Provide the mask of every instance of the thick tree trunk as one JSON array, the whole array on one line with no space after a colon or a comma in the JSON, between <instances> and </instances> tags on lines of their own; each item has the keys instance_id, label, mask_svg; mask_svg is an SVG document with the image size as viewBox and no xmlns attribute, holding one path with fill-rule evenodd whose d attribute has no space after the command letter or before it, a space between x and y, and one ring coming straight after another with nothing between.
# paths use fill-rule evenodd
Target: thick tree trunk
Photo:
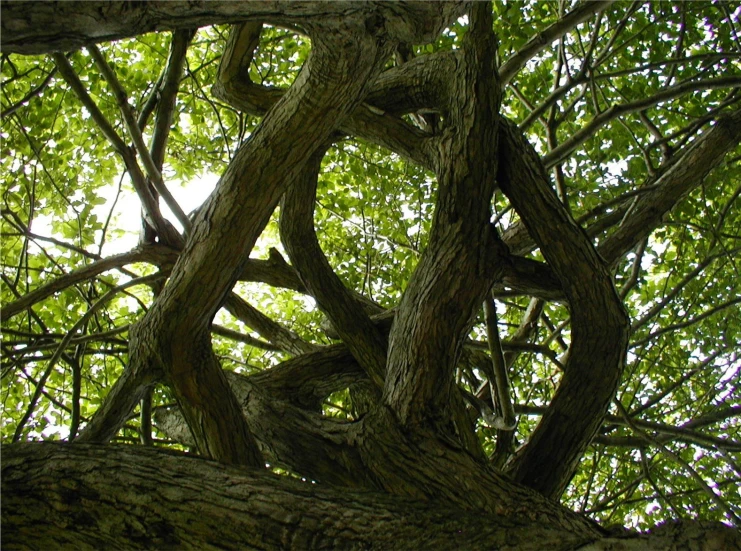
<instances>
[{"instance_id":1,"label":"thick tree trunk","mask_svg":"<svg viewBox=\"0 0 741 551\"><path fill-rule=\"evenodd\" d=\"M28 443L2 447L2 536L4 549L278 549L418 549L582 550L702 549L707 551L741 549L739 532L717 524L668 525L653 536L625 535L607 538L587 530L569 530L554 523L551 517L533 514L525 500L517 511L494 515L483 512L457 510L445 502L417 501L375 493L341 490L252 469L231 467L201 458L143 447Z\"/></svg>"}]
</instances>

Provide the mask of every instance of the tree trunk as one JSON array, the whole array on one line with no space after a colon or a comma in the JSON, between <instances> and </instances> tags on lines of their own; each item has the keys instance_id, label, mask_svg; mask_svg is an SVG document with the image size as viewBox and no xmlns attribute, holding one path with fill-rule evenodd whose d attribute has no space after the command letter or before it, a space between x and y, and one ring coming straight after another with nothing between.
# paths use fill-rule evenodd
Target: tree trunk
<instances>
[{"instance_id":1,"label":"tree trunk","mask_svg":"<svg viewBox=\"0 0 741 551\"><path fill-rule=\"evenodd\" d=\"M718 524L686 524L663 526L653 537L624 534L619 537L606 537L595 530L563 528L551 516L534 514L525 500L517 511L494 515L479 511L460 511L443 501L421 501L375 493L340 490L255 469L232 467L185 454L142 447L27 443L3 446L2 483L3 549L297 549L492 549L516 551L534 550L610 550L671 549L726 550L741 549L739 532Z\"/></svg>"}]
</instances>

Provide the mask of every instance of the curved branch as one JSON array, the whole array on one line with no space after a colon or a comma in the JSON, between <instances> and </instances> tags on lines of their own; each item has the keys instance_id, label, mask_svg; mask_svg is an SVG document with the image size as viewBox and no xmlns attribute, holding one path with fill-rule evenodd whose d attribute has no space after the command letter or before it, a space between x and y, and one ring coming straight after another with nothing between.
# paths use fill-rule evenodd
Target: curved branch
<instances>
[{"instance_id":1,"label":"curved branch","mask_svg":"<svg viewBox=\"0 0 741 551\"><path fill-rule=\"evenodd\" d=\"M311 54L293 84L234 156L229 166L198 215L168 284L132 334L132 362L162 370L185 417L201 452L222 462L259 466L263 464L254 437L246 424L239 405L210 347L209 326L215 314L241 273L250 252L282 195L296 179L316 148L334 132L337 124L356 106L381 68L389 49L367 30L365 20L361 17L342 19L342 33L311 32L312 44ZM346 33L352 33L353 41L345 40ZM310 144L306 147L295 147L296 143Z\"/></svg>"},{"instance_id":2,"label":"curved branch","mask_svg":"<svg viewBox=\"0 0 741 551\"><path fill-rule=\"evenodd\" d=\"M332 323L333 327L367 373L374 384L380 390L383 386L385 377L387 340L365 313L361 305L355 300L331 267L321 249L315 233L313 219L318 173L325 150L322 146L306 164L302 175L286 193L281 206L280 235L284 245L305 286Z\"/></svg>"},{"instance_id":3,"label":"curved branch","mask_svg":"<svg viewBox=\"0 0 741 551\"><path fill-rule=\"evenodd\" d=\"M455 102L450 112L450 123L455 130L446 134L441 144L438 171L438 194L429 242L409 283L399 306L389 340L388 369L384 398L402 424L409 427L435 426L443 434L451 434L453 415L451 408L458 397L453 392L453 372L474 312L481 304L507 254L506 250L489 221L491 199L495 186L497 151L497 118L501 91L498 83L495 64L496 41L491 30L491 6L487 3L473 3L471 28L466 36L461 63L452 80L457 88L451 94ZM466 435L466 427L456 426L460 435Z\"/></svg>"},{"instance_id":4,"label":"curved branch","mask_svg":"<svg viewBox=\"0 0 741 551\"><path fill-rule=\"evenodd\" d=\"M338 128L340 132L368 140L397 153L429 169L434 166L433 154L428 143L430 136L391 113L400 107L392 103L402 98L412 98L416 89L418 95L429 90L440 90L444 87L430 85L428 80L419 80L423 75L439 77L450 63L439 66L453 56L436 56L423 56L424 62L409 63L412 69L401 74L393 69L384 72L374 84L366 103L359 105L354 112L342 121ZM256 84L249 78L249 68L254 52L258 45L261 23L247 23L232 28L219 71L219 77L212 90L214 95L236 108L257 116L264 116L283 96L285 91L278 88ZM418 82L418 88L401 94L397 88L408 88L410 81ZM428 58L436 63L431 66L427 64Z\"/></svg>"},{"instance_id":5,"label":"curved branch","mask_svg":"<svg viewBox=\"0 0 741 551\"><path fill-rule=\"evenodd\" d=\"M512 476L548 496L559 497L571 478L584 451L597 431L617 388L627 348L629 321L606 266L595 250L590 239L574 221L552 191L542 163L533 149L513 123L502 120L499 184L517 211L561 283L570 306L572 326L572 344L565 371L553 400L524 450L512 463Z\"/></svg>"}]
</instances>

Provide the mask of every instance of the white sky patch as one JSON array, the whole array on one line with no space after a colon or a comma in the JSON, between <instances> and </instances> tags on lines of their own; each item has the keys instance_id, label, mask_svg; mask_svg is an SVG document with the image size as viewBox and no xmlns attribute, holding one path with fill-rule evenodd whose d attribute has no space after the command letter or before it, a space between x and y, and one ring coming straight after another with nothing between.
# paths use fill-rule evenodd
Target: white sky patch
<instances>
[{"instance_id":1,"label":"white sky patch","mask_svg":"<svg viewBox=\"0 0 741 551\"><path fill-rule=\"evenodd\" d=\"M103 248L102 255L107 256L126 252L137 246L141 224L141 203L137 195L132 191L130 186L125 186L115 206L111 226L125 233L121 236L108 239ZM211 193L220 177L211 173L205 173L183 186L171 185L168 188L186 215L201 205ZM105 220L114 202L117 189L117 185L113 184L101 190L101 195L107 199L105 204L97 206L93 211L101 222ZM182 227L165 203L160 201L162 213L177 229L182 230ZM51 228L48 224L39 224L39 227L46 225L43 231L38 231L44 235L51 235Z\"/></svg>"}]
</instances>

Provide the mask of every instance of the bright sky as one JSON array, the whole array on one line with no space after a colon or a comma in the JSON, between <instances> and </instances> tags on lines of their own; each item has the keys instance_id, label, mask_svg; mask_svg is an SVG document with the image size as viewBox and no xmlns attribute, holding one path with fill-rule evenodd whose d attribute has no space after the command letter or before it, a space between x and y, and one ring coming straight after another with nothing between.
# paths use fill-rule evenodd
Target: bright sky
<instances>
[{"instance_id":1,"label":"bright sky","mask_svg":"<svg viewBox=\"0 0 741 551\"><path fill-rule=\"evenodd\" d=\"M114 210L114 225L127 232L127 236L106 242L103 249L103 256L122 253L132 249L137 245L141 223L140 218L141 204L137 195L132 191L123 190ZM184 212L188 214L202 204L213 190L219 179L218 175L207 173L183 186L171 185L168 188ZM113 185L104 190L103 194L108 200L106 204L98 206L93 211L101 221L106 219L115 198L117 186ZM182 227L166 205L160 201L163 214L178 229L182 231Z\"/></svg>"}]
</instances>

